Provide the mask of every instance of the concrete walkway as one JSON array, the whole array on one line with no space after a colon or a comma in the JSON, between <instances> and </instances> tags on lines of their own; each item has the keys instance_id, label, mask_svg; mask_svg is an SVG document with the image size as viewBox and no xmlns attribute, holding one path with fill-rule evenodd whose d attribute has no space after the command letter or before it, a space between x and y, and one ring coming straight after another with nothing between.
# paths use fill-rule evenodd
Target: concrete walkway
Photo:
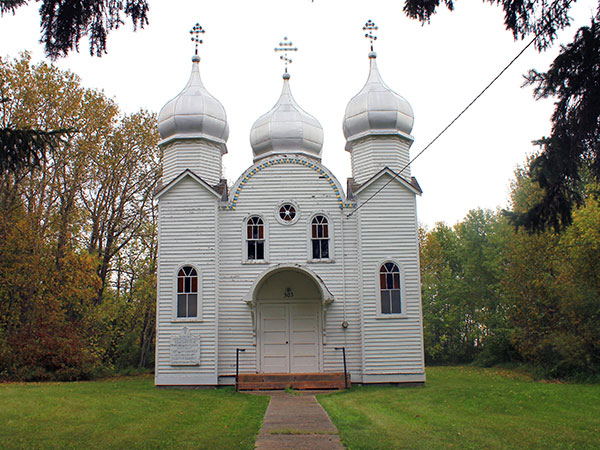
<instances>
[{"instance_id":1,"label":"concrete walkway","mask_svg":"<svg viewBox=\"0 0 600 450\"><path fill-rule=\"evenodd\" d=\"M313 391L299 391L292 393L281 391L261 392L271 397L255 446L256 450L279 450L283 449L304 450L343 450L344 448L339 438L337 429L325 411L317 401Z\"/></svg>"}]
</instances>

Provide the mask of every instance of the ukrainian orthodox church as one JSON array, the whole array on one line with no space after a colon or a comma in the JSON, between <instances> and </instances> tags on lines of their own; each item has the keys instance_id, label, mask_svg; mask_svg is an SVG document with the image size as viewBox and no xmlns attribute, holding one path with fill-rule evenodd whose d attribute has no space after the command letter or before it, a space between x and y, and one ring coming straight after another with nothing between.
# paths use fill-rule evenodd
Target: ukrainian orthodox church
<instances>
[{"instance_id":1,"label":"ukrainian orthodox church","mask_svg":"<svg viewBox=\"0 0 600 450\"><path fill-rule=\"evenodd\" d=\"M369 52L367 82L347 104L342 127L352 164L352 175L345 188L322 162L323 130L318 120L299 106L292 94L290 74L283 74L281 94L272 109L255 121L250 134L251 149L238 149L234 152L252 151L254 163L229 188L222 176L222 156L227 153L229 127L224 107L202 84L198 54L192 58L191 77L182 91L162 108L158 121L163 157L162 183L157 192L159 245L155 384L159 386L211 386L235 384L237 352L240 373L322 373L343 371L343 348L346 354L347 369L353 383L425 382L416 205L421 189L409 170L409 151L412 141L413 112L408 102L385 85L377 67L377 54Z\"/></svg>"}]
</instances>

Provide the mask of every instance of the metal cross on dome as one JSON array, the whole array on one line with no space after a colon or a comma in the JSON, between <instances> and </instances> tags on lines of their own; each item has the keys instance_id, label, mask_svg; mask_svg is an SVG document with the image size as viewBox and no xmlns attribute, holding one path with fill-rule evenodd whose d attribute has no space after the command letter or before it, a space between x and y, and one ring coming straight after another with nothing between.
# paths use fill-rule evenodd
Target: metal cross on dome
<instances>
[{"instance_id":1,"label":"metal cross on dome","mask_svg":"<svg viewBox=\"0 0 600 450\"><path fill-rule=\"evenodd\" d=\"M195 43L195 55L198 55L198 45L203 43L203 39L200 39L200 36L205 33L205 31L199 23L196 23L190 31L191 36L191 41Z\"/></svg>"},{"instance_id":2,"label":"metal cross on dome","mask_svg":"<svg viewBox=\"0 0 600 450\"><path fill-rule=\"evenodd\" d=\"M280 45L273 50L276 52L284 52L280 55L280 59L284 61L285 65L285 73L287 73L287 66L292 63L292 59L288 56L288 52L293 51L298 51L298 47L293 47L293 43L286 37L284 37L283 41L278 44Z\"/></svg>"},{"instance_id":3,"label":"metal cross on dome","mask_svg":"<svg viewBox=\"0 0 600 450\"><path fill-rule=\"evenodd\" d=\"M365 38L368 38L370 41L371 51L374 51L373 46L373 41L377 40L377 37L374 32L379 29L378 28L374 22L369 19L368 21L363 28L363 31L366 31Z\"/></svg>"}]
</instances>

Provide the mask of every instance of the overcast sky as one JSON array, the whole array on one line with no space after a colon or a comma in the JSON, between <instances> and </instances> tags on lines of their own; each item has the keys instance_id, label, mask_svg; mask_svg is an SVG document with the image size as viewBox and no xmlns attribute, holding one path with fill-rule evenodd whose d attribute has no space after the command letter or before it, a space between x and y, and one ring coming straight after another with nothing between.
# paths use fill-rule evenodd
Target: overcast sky
<instances>
[{"instance_id":1,"label":"overcast sky","mask_svg":"<svg viewBox=\"0 0 600 450\"><path fill-rule=\"evenodd\" d=\"M363 87L367 77L369 44L361 28L369 18L380 28L375 46L380 73L388 86L408 100L415 113L413 156L426 146L524 46L504 30L502 10L480 2L457 2L453 13L441 9L427 26L407 19L402 12L403 2L396 0L256 0L250 1L150 0L150 24L134 33L129 23L108 36L108 54L100 58L89 56L87 40L82 40L79 51L55 63L79 75L84 86L102 90L128 114L144 108L158 113L165 103L180 92L189 78L193 48L188 30L198 21L206 31L199 51L201 76L207 89L226 107L230 131L227 154L224 158L225 177L233 182L252 162L249 134L252 123L274 105L281 92L283 65L273 49L285 35L299 48L290 67L292 94L301 107L318 119L324 128L323 162L343 184L351 174L349 153L345 152L342 121L347 102ZM418 201L419 222L430 227L440 220L451 225L462 219L470 209L506 207L512 172L535 150L530 141L549 135L553 100L533 101L531 88L521 88L523 74L532 67L544 71L560 49L557 45L540 55L531 47L493 87L452 127L413 164L412 171L425 193ZM31 50L34 62L45 59L39 41L39 2L18 9L15 15L0 17L0 56L17 57L20 51ZM559 35L559 43L569 43L577 27L589 24L596 0L582 0L572 9L573 26Z\"/></svg>"}]
</instances>

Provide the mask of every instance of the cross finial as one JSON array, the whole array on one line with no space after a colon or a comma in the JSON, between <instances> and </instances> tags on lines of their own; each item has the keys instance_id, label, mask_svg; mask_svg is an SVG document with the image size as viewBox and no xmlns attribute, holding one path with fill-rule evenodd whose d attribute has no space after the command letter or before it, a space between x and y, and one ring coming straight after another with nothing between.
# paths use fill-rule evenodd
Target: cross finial
<instances>
[{"instance_id":1,"label":"cross finial","mask_svg":"<svg viewBox=\"0 0 600 450\"><path fill-rule=\"evenodd\" d=\"M375 31L379 30L378 29L374 22L369 19L368 21L363 28L363 31L366 31L365 38L369 38L370 42L371 51L374 51L373 46L373 41L377 40L377 36L375 35Z\"/></svg>"},{"instance_id":2,"label":"cross finial","mask_svg":"<svg viewBox=\"0 0 600 450\"><path fill-rule=\"evenodd\" d=\"M280 58L285 64L285 73L287 73L287 66L292 63L292 59L288 56L288 52L292 51L296 51L299 49L293 46L292 42L286 37L284 37L283 41L278 44L280 45L273 50L276 52L283 52Z\"/></svg>"},{"instance_id":3,"label":"cross finial","mask_svg":"<svg viewBox=\"0 0 600 450\"><path fill-rule=\"evenodd\" d=\"M198 45L203 43L203 41L200 37L201 35L205 33L205 31L199 23L196 23L190 31L191 36L191 41L195 43L195 55L198 55Z\"/></svg>"}]
</instances>

